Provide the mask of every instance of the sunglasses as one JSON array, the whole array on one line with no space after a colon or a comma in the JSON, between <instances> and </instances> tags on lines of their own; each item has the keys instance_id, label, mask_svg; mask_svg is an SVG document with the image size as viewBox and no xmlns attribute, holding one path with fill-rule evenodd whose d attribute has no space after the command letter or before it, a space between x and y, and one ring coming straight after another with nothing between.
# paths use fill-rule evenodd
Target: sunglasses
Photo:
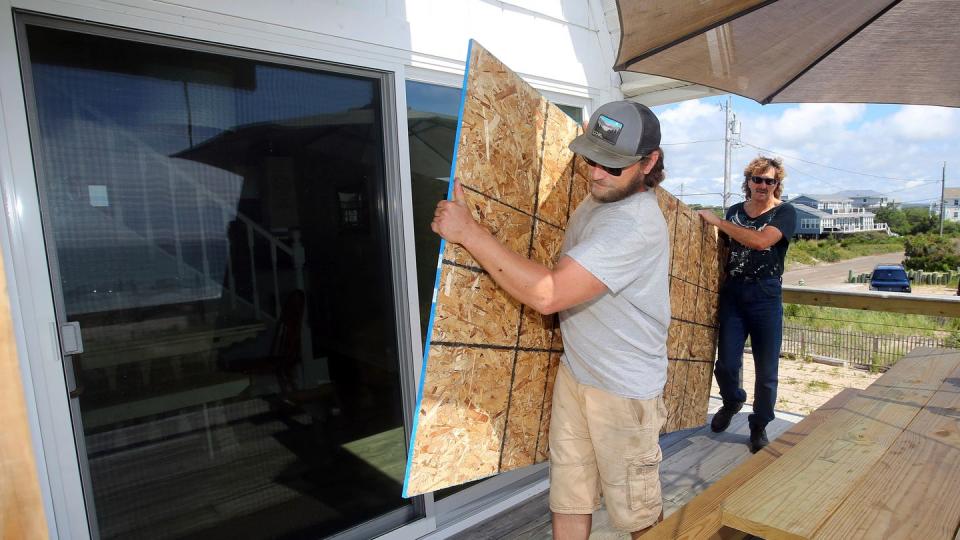
<instances>
[{"instance_id":1,"label":"sunglasses","mask_svg":"<svg viewBox=\"0 0 960 540\"><path fill-rule=\"evenodd\" d=\"M765 184L769 186L777 185L778 180L774 178L770 178L759 176L750 176L749 178L752 183L757 184Z\"/></svg>"},{"instance_id":2,"label":"sunglasses","mask_svg":"<svg viewBox=\"0 0 960 540\"><path fill-rule=\"evenodd\" d=\"M598 167L613 176L620 176L623 171L623 167L610 167L602 165L588 158L584 157L584 161L591 167Z\"/></svg>"}]
</instances>

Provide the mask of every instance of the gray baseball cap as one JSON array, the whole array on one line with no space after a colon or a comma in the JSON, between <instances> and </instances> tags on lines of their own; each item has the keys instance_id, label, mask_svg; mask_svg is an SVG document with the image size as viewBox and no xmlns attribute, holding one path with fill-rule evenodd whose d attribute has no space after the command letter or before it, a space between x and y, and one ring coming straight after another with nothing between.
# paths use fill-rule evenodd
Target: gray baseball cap
<instances>
[{"instance_id":1,"label":"gray baseball cap","mask_svg":"<svg viewBox=\"0 0 960 540\"><path fill-rule=\"evenodd\" d=\"M659 121L656 116L647 106L631 101L617 101L602 105L591 116L585 133L575 138L569 145L570 150L595 162L610 167L627 167L636 163L660 145L661 138Z\"/></svg>"}]
</instances>

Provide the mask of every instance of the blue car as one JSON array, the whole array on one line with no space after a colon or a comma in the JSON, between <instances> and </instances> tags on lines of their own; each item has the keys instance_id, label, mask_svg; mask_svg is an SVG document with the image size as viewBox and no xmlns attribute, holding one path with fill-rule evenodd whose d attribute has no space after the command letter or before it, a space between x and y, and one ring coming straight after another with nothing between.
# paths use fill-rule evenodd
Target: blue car
<instances>
[{"instance_id":1,"label":"blue car","mask_svg":"<svg viewBox=\"0 0 960 540\"><path fill-rule=\"evenodd\" d=\"M911 288L910 279L902 265L896 264L882 264L876 266L872 274L870 282L870 290L891 292L900 292L911 293Z\"/></svg>"}]
</instances>

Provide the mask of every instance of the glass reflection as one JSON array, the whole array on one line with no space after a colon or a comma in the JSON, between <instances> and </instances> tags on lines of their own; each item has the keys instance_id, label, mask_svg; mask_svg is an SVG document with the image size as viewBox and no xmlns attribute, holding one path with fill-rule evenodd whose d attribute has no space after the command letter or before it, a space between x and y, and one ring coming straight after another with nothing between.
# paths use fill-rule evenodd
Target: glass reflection
<instances>
[{"instance_id":1,"label":"glass reflection","mask_svg":"<svg viewBox=\"0 0 960 540\"><path fill-rule=\"evenodd\" d=\"M410 81L406 81L409 148L412 184L416 263L422 337L425 343L441 238L432 232L430 226L437 203L446 198L455 143L460 101L460 89Z\"/></svg>"},{"instance_id":2,"label":"glass reflection","mask_svg":"<svg viewBox=\"0 0 960 540\"><path fill-rule=\"evenodd\" d=\"M556 104L562 111L579 124L583 124L583 112L582 108L574 106L560 104Z\"/></svg>"},{"instance_id":3,"label":"glass reflection","mask_svg":"<svg viewBox=\"0 0 960 540\"><path fill-rule=\"evenodd\" d=\"M406 460L385 216L382 114L378 80L30 26L27 35L35 95L45 229L67 320L81 323L86 352L73 358L82 425L100 535L105 538L240 538L315 537L336 532L394 509L411 506L399 496Z\"/></svg>"}]
</instances>

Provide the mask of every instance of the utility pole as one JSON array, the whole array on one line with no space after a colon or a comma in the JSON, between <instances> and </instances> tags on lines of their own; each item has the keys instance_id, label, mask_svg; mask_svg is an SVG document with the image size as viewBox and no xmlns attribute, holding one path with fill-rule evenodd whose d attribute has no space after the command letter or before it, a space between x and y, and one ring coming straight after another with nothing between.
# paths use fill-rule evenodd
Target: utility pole
<instances>
[{"instance_id":1,"label":"utility pole","mask_svg":"<svg viewBox=\"0 0 960 540\"><path fill-rule=\"evenodd\" d=\"M680 188L679 199L682 203L683 202L684 186L685 185L681 182Z\"/></svg>"},{"instance_id":2,"label":"utility pole","mask_svg":"<svg viewBox=\"0 0 960 540\"><path fill-rule=\"evenodd\" d=\"M723 212L726 213L730 195L730 172L731 150L731 142L730 131L732 111L732 98L729 94L724 108L725 112L724 133L724 179L722 199Z\"/></svg>"},{"instance_id":3,"label":"utility pole","mask_svg":"<svg viewBox=\"0 0 960 540\"><path fill-rule=\"evenodd\" d=\"M943 232L943 227L945 204L944 195L945 197L945 173L946 163L944 160L942 168L941 193L940 202L940 216L939 231L939 235L942 236Z\"/></svg>"},{"instance_id":4,"label":"utility pole","mask_svg":"<svg viewBox=\"0 0 960 540\"><path fill-rule=\"evenodd\" d=\"M725 213L730 204L731 190L731 173L732 149L741 146L739 138L740 134L740 128L735 113L732 109L732 96L728 95L726 104L720 106L725 110L724 137L724 170L723 207Z\"/></svg>"}]
</instances>

